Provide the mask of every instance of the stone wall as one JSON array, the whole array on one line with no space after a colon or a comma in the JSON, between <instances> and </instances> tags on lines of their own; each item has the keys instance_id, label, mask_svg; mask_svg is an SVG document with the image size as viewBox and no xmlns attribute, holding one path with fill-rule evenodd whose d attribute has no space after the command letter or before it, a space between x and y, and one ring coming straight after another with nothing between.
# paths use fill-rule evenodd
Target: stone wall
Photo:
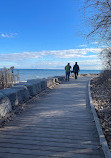
<instances>
[{"instance_id":1,"label":"stone wall","mask_svg":"<svg viewBox=\"0 0 111 158\"><path fill-rule=\"evenodd\" d=\"M27 80L27 82L21 82L14 85L13 87L5 89L0 90L0 118L4 117L5 115L15 109L16 109L17 106L22 104L29 100L33 97L35 96L46 89L53 85L57 83L59 83L64 80L65 80L65 76L54 76L56 77L45 79L37 79Z\"/></svg>"}]
</instances>

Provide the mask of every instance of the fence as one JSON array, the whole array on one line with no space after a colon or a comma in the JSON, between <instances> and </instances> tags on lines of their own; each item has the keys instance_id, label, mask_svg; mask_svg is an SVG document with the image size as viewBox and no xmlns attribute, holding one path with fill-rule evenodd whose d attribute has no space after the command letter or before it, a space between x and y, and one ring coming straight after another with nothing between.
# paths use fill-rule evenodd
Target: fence
<instances>
[{"instance_id":1,"label":"fence","mask_svg":"<svg viewBox=\"0 0 111 158\"><path fill-rule=\"evenodd\" d=\"M4 68L0 70L0 89L4 89L7 88L12 87L14 83L16 83L20 81L19 72L19 71L18 69L16 75L14 72L14 67L12 67L9 69L8 69L4 67Z\"/></svg>"}]
</instances>

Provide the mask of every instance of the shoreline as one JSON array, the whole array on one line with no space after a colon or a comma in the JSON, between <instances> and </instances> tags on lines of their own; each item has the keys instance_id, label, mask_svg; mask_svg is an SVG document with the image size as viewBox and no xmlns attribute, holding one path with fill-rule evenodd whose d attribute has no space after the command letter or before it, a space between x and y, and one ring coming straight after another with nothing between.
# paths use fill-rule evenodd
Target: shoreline
<instances>
[{"instance_id":1,"label":"shoreline","mask_svg":"<svg viewBox=\"0 0 111 158\"><path fill-rule=\"evenodd\" d=\"M90 74L90 73L87 73L87 74L78 74L78 77L98 77L99 76L99 74ZM50 76L45 78L43 77L43 78L39 78L38 76L37 78L31 78L31 79L30 78L26 80L20 80L20 82L27 82L27 80L33 80L34 79L36 80L36 79L49 79L55 77L55 76ZM74 74L70 74L70 78L74 78ZM65 74L64 75L59 75L59 76L64 76L65 77ZM57 75L58 76L58 75Z\"/></svg>"},{"instance_id":2,"label":"shoreline","mask_svg":"<svg viewBox=\"0 0 111 158\"><path fill-rule=\"evenodd\" d=\"M29 79L35 78L33 79L39 78L43 79L41 78L46 78L55 76L59 76L64 75L65 77L65 70L61 70L51 69L52 70L46 69L41 69L43 70L38 69L30 70L31 69L27 70L28 69L24 70L20 70L19 73L21 82L22 80L25 81ZM80 70L79 72L79 76L80 75L86 76L84 75L89 74L92 76L95 74L98 74L102 71L100 70ZM74 75L74 73L69 74L72 75L70 74Z\"/></svg>"},{"instance_id":3,"label":"shoreline","mask_svg":"<svg viewBox=\"0 0 111 158\"><path fill-rule=\"evenodd\" d=\"M100 75L98 74L93 74L87 73L89 74L78 74L78 77L98 77ZM74 74L69 76L72 78L74 78Z\"/></svg>"}]
</instances>

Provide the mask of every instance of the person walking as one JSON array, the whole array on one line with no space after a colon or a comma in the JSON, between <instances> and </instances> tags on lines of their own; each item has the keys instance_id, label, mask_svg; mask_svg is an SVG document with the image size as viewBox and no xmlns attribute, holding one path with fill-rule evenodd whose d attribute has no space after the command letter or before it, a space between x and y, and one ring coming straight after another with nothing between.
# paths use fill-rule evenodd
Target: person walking
<instances>
[{"instance_id":1,"label":"person walking","mask_svg":"<svg viewBox=\"0 0 111 158\"><path fill-rule=\"evenodd\" d=\"M75 79L77 79L78 73L80 69L79 70L79 66L76 61L74 67L73 65L73 70L75 77Z\"/></svg>"},{"instance_id":2,"label":"person walking","mask_svg":"<svg viewBox=\"0 0 111 158\"><path fill-rule=\"evenodd\" d=\"M70 81L69 80L70 72L71 67L69 62L65 67L66 75L66 80Z\"/></svg>"}]
</instances>

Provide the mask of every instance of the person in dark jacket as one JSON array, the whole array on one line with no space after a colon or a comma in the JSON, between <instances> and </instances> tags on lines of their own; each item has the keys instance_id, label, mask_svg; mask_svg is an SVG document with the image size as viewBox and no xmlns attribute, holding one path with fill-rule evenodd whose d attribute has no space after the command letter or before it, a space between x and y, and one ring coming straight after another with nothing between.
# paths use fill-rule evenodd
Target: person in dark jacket
<instances>
[{"instance_id":1,"label":"person in dark jacket","mask_svg":"<svg viewBox=\"0 0 111 158\"><path fill-rule=\"evenodd\" d=\"M73 70L75 77L75 79L77 79L78 73L80 69L79 70L79 66L76 61L74 67L73 65Z\"/></svg>"},{"instance_id":2,"label":"person in dark jacket","mask_svg":"<svg viewBox=\"0 0 111 158\"><path fill-rule=\"evenodd\" d=\"M65 67L66 75L66 80L70 81L69 80L70 72L71 67L69 62Z\"/></svg>"}]
</instances>

